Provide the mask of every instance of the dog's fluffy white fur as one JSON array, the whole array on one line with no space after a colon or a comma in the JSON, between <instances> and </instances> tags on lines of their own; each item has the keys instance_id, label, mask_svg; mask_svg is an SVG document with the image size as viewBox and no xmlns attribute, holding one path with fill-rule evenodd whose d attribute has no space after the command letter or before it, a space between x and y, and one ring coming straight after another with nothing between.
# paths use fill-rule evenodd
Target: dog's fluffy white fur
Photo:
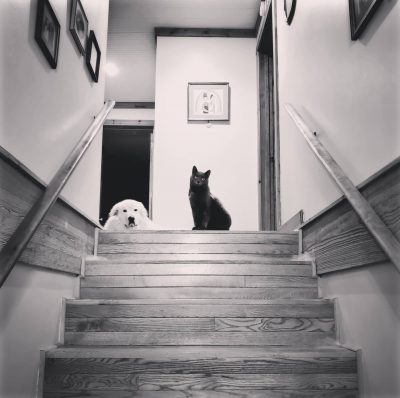
<instances>
[{"instance_id":1,"label":"dog's fluffy white fur","mask_svg":"<svg viewBox=\"0 0 400 398\"><path fill-rule=\"evenodd\" d=\"M131 199L126 199L114 205L111 210L107 221L104 226L104 229L108 231L127 231L136 229L139 230L154 230L159 229L153 221L149 219L147 210L142 203Z\"/></svg>"}]
</instances>

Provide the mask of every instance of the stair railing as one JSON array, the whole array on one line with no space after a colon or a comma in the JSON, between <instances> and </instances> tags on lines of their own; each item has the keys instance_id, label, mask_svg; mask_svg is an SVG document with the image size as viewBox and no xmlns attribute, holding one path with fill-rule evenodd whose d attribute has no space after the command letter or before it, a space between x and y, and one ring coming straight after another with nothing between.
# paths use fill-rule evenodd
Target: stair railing
<instances>
[{"instance_id":1,"label":"stair railing","mask_svg":"<svg viewBox=\"0 0 400 398\"><path fill-rule=\"evenodd\" d=\"M314 134L302 118L297 112L292 105L286 103L285 108L301 132L314 153L340 188L347 199L366 227L395 266L400 273L400 243L367 201L351 181L320 141L314 131Z\"/></svg>"},{"instance_id":2,"label":"stair railing","mask_svg":"<svg viewBox=\"0 0 400 398\"><path fill-rule=\"evenodd\" d=\"M13 268L15 264L49 210L56 201L65 185L81 159L93 141L109 113L115 105L115 101L107 101L84 133L79 141L70 153L62 165L49 183L41 197L37 200L4 246L0 253L0 287L2 286Z\"/></svg>"}]
</instances>

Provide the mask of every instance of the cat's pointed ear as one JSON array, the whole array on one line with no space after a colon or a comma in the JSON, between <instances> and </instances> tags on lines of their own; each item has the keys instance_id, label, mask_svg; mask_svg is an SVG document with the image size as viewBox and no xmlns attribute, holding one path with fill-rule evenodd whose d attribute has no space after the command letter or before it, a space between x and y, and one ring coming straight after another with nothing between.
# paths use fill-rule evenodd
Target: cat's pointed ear
<instances>
[{"instance_id":1,"label":"cat's pointed ear","mask_svg":"<svg viewBox=\"0 0 400 398\"><path fill-rule=\"evenodd\" d=\"M206 178L209 178L211 171L212 170L208 170L204 173Z\"/></svg>"},{"instance_id":2,"label":"cat's pointed ear","mask_svg":"<svg viewBox=\"0 0 400 398\"><path fill-rule=\"evenodd\" d=\"M195 166L193 166L192 170L192 174L194 174L198 173L197 167Z\"/></svg>"}]
</instances>

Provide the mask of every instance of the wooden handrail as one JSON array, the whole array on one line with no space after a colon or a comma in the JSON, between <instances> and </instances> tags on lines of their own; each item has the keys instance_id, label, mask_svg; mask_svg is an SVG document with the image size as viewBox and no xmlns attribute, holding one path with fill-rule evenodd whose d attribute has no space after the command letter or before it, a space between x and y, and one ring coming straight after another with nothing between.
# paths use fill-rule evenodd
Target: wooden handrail
<instances>
[{"instance_id":1,"label":"wooden handrail","mask_svg":"<svg viewBox=\"0 0 400 398\"><path fill-rule=\"evenodd\" d=\"M19 257L29 242L34 233L49 210L56 200L74 170L102 126L108 114L114 106L115 101L107 101L95 118L91 123L79 141L51 180L42 196L38 199L29 211L8 241L5 245L0 253L0 287L2 286L10 273Z\"/></svg>"},{"instance_id":2,"label":"wooden handrail","mask_svg":"<svg viewBox=\"0 0 400 398\"><path fill-rule=\"evenodd\" d=\"M346 175L342 169L322 144L315 134L306 124L302 118L290 104L286 104L285 108L303 135L312 150L341 189L344 195L369 231L400 273L400 243L359 191Z\"/></svg>"}]
</instances>

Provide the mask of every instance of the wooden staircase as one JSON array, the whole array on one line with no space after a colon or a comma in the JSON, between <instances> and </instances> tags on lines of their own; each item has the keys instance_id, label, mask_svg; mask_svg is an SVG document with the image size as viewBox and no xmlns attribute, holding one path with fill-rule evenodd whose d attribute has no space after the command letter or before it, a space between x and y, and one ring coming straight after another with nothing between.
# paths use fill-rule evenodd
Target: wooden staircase
<instances>
[{"instance_id":1,"label":"wooden staircase","mask_svg":"<svg viewBox=\"0 0 400 398\"><path fill-rule=\"evenodd\" d=\"M336 345L333 302L318 298L317 279L312 276L311 264L298 257L298 235L269 232L231 232L146 231L133 233L99 233L98 259L86 260L85 275L81 280L80 300L66 300L64 344L45 353L44 397L177 398L262 398L348 398L357 396L356 353Z\"/></svg>"}]
</instances>

